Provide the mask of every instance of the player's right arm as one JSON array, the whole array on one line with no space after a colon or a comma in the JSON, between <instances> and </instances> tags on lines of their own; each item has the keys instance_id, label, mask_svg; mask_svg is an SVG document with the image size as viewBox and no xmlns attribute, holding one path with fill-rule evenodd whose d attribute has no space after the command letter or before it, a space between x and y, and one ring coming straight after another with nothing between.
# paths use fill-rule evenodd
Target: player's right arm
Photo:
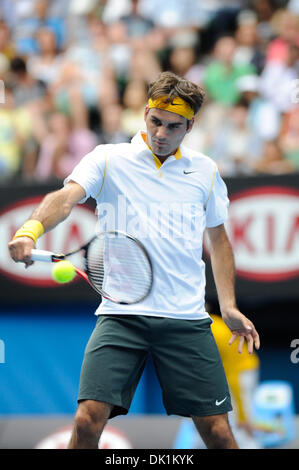
<instances>
[{"instance_id":1,"label":"player's right arm","mask_svg":"<svg viewBox=\"0 0 299 470\"><path fill-rule=\"evenodd\" d=\"M77 183L71 181L62 188L56 191L47 194L42 201L34 211L31 216L28 223L29 230L24 229L24 235L22 235L22 228L18 231L13 239L8 244L10 255L15 262L24 262L28 266L32 264L31 257L31 251L35 246L36 240L41 234L50 230L68 217L73 207L81 200L85 197L85 190ZM26 226L26 222L23 227Z\"/></svg>"}]
</instances>

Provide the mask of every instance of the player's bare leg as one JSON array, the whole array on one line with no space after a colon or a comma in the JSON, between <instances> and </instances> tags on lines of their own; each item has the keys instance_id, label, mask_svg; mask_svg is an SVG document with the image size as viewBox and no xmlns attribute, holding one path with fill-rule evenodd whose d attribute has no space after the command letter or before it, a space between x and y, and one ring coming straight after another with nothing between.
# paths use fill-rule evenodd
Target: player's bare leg
<instances>
[{"instance_id":1,"label":"player's bare leg","mask_svg":"<svg viewBox=\"0 0 299 470\"><path fill-rule=\"evenodd\" d=\"M227 414L221 414L219 415L210 416L204 417L192 417L194 423L196 427L208 449L237 449L239 448L236 442L230 426L228 420Z\"/></svg>"},{"instance_id":2,"label":"player's bare leg","mask_svg":"<svg viewBox=\"0 0 299 470\"><path fill-rule=\"evenodd\" d=\"M106 403L92 400L84 400L79 403L74 422L72 434L68 447L70 449L98 449L98 443L103 430L111 412L112 406Z\"/></svg>"}]
</instances>

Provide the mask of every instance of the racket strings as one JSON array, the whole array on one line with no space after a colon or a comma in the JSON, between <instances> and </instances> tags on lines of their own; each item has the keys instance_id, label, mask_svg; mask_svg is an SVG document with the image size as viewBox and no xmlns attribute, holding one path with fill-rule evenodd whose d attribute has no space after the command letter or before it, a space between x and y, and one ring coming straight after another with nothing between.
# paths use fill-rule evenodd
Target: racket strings
<instances>
[{"instance_id":1,"label":"racket strings","mask_svg":"<svg viewBox=\"0 0 299 470\"><path fill-rule=\"evenodd\" d=\"M86 268L90 281L97 291L104 291L108 298L110 297L120 302L131 303L139 301L146 296L151 287L152 279L152 271L150 262L143 248L133 239L125 235L116 232L102 235L95 238L88 249L86 259Z\"/></svg>"}]
</instances>

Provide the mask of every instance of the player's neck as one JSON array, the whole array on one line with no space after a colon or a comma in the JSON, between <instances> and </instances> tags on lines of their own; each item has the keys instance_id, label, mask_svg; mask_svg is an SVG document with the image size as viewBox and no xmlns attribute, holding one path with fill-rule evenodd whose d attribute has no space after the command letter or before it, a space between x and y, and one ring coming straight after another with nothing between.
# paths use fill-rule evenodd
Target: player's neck
<instances>
[{"instance_id":1,"label":"player's neck","mask_svg":"<svg viewBox=\"0 0 299 470\"><path fill-rule=\"evenodd\" d=\"M164 156L160 156L156 154L155 155L161 163L162 165L170 155Z\"/></svg>"}]
</instances>

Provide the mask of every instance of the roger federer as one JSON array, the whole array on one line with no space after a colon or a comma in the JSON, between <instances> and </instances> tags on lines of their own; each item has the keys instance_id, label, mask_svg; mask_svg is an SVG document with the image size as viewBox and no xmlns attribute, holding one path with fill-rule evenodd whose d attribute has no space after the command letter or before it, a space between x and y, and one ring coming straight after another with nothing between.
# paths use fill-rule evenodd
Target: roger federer
<instances>
[{"instance_id":1,"label":"roger federer","mask_svg":"<svg viewBox=\"0 0 299 470\"><path fill-rule=\"evenodd\" d=\"M183 137L192 129L194 117L203 103L204 93L200 87L169 72L163 72L149 88L148 103L145 108L145 131L140 131L129 143L97 146L92 152L85 156L65 181L63 188L47 195L8 245L13 260L31 264L30 254L38 237L54 227L68 216L74 206L90 197L96 200L101 225L113 224L116 229L124 229L141 240L149 252L153 263L154 283L151 293L145 300L132 306L118 305L104 299L97 311L99 315L96 326L87 345L82 366L77 409L69 448L97 448L101 433L108 419L128 411L147 358L151 354L161 386L166 413L191 417L208 448L238 448L226 416L232 408L228 387L218 350L211 331L211 318L205 310L205 268L202 258L202 244L204 229L208 235L213 272L223 319L232 332L231 343L238 337L240 353L246 339L249 352L259 347L259 336L253 324L237 308L234 289L234 264L232 251L224 226L227 216L228 201L226 187L214 162L209 157L182 146Z\"/></svg>"}]
</instances>

